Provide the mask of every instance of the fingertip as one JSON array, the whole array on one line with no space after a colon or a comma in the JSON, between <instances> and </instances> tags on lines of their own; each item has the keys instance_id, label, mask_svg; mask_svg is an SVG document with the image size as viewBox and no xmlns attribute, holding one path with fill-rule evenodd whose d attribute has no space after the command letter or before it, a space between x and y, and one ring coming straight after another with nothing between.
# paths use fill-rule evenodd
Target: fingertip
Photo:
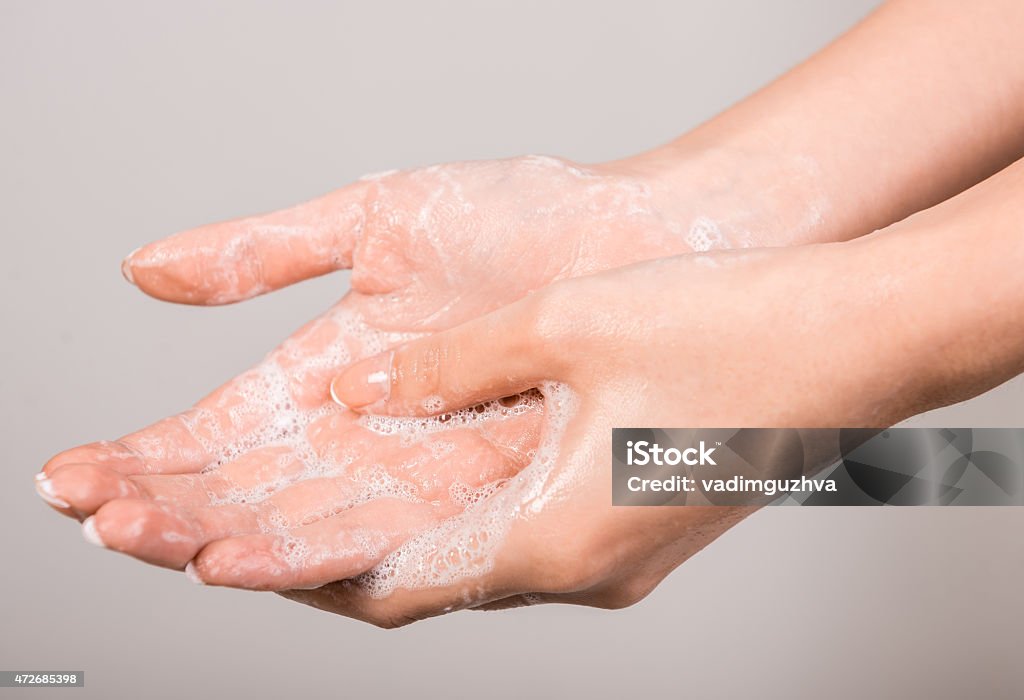
<instances>
[{"instance_id":1,"label":"fingertip","mask_svg":"<svg viewBox=\"0 0 1024 700\"><path fill-rule=\"evenodd\" d=\"M206 585L206 582L204 581L199 573L194 561L189 561L186 565L184 571L187 579L193 583L199 585Z\"/></svg>"},{"instance_id":2,"label":"fingertip","mask_svg":"<svg viewBox=\"0 0 1024 700\"><path fill-rule=\"evenodd\" d=\"M344 370L331 381L330 394L335 403L347 409L362 413L384 413L391 393L393 350L358 361Z\"/></svg>"},{"instance_id":3,"label":"fingertip","mask_svg":"<svg viewBox=\"0 0 1024 700\"><path fill-rule=\"evenodd\" d=\"M139 454L131 450L122 443L107 441L101 441L83 445L66 450L52 457L45 465L36 479L50 478L59 470L68 465L95 464L105 466L122 474L139 474L147 471L147 465Z\"/></svg>"},{"instance_id":4,"label":"fingertip","mask_svg":"<svg viewBox=\"0 0 1024 700\"><path fill-rule=\"evenodd\" d=\"M133 265L133 260L137 253L143 248L137 247L122 260L121 267L121 272L125 279L130 283L134 285L135 283L134 274L132 269Z\"/></svg>"},{"instance_id":5,"label":"fingertip","mask_svg":"<svg viewBox=\"0 0 1024 700\"><path fill-rule=\"evenodd\" d=\"M235 290L221 289L211 282L216 276L212 274L222 262L217 259L217 251L211 253L200 245L192 231L186 231L136 249L122 261L122 273L127 280L148 296L167 302L201 306L220 305L240 300L243 296Z\"/></svg>"},{"instance_id":6,"label":"fingertip","mask_svg":"<svg viewBox=\"0 0 1024 700\"><path fill-rule=\"evenodd\" d=\"M66 464L48 474L46 478L36 479L35 486L38 494L49 504L65 514L81 519L96 512L106 503L115 499L136 496L140 493L125 476L107 467L89 463Z\"/></svg>"},{"instance_id":7,"label":"fingertip","mask_svg":"<svg viewBox=\"0 0 1024 700\"><path fill-rule=\"evenodd\" d=\"M97 528L96 521L94 516L87 517L82 525L82 534L84 539L91 544L103 548L107 547Z\"/></svg>"},{"instance_id":8,"label":"fingertip","mask_svg":"<svg viewBox=\"0 0 1024 700\"><path fill-rule=\"evenodd\" d=\"M290 587L287 583L292 571L291 565L276 553L275 546L278 542L276 537L265 535L243 535L217 540L207 545L192 561L192 573L206 585L214 585L256 590L277 590Z\"/></svg>"},{"instance_id":9,"label":"fingertip","mask_svg":"<svg viewBox=\"0 0 1024 700\"><path fill-rule=\"evenodd\" d=\"M48 504L56 508L63 510L69 509L70 505L67 500L57 493L52 480L43 478L45 479L35 481L35 487L38 495Z\"/></svg>"},{"instance_id":10,"label":"fingertip","mask_svg":"<svg viewBox=\"0 0 1024 700\"><path fill-rule=\"evenodd\" d=\"M126 277L146 294L165 301L194 305L209 306L235 303L351 265L354 246L365 216L360 189L348 189L279 211L206 225L179 232L135 251L125 259L121 269Z\"/></svg>"},{"instance_id":11,"label":"fingertip","mask_svg":"<svg viewBox=\"0 0 1024 700\"><path fill-rule=\"evenodd\" d=\"M353 410L339 397L336 385L340 379L340 374L332 380L329 388L331 399L342 408L348 410Z\"/></svg>"}]
</instances>

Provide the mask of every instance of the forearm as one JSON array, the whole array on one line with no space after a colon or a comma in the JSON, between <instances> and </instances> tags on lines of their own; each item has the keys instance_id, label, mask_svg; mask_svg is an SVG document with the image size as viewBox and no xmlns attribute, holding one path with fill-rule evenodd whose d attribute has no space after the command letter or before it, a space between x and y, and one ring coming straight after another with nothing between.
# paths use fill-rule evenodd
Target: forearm
<instances>
[{"instance_id":1,"label":"forearm","mask_svg":"<svg viewBox=\"0 0 1024 700\"><path fill-rule=\"evenodd\" d=\"M667 190L685 194L696 190L716 196L721 211L712 215L735 219L738 227L752 231L750 245L772 245L845 240L878 229L956 194L1024 155L1024 62L1019 60L1019 38L1024 32L1024 5L1017 0L964 3L948 0L890 2L824 50L762 90L669 145L625 162L658 172ZM730 210L726 195L730 190L735 199Z\"/></svg>"},{"instance_id":2,"label":"forearm","mask_svg":"<svg viewBox=\"0 0 1024 700\"><path fill-rule=\"evenodd\" d=\"M845 424L884 426L930 409L966 400L1024 372L1024 196L1024 165L1022 161L957 197L876 234L845 244L809 247L802 284L809 290L787 313L798 319L814 318L816 344L830 347L823 380L836 383L823 399L823 408L834 402L842 406L853 400Z\"/></svg>"},{"instance_id":3,"label":"forearm","mask_svg":"<svg viewBox=\"0 0 1024 700\"><path fill-rule=\"evenodd\" d=\"M863 241L875 248L878 259L887 261L892 279L898 279L901 290L890 323L895 333L902 327L909 356L916 357L916 368L906 368L916 375L917 404L907 407L910 414L968 399L1024 372L1024 219L1024 162L1020 162L975 188L925 214L907 221L890 241L879 235Z\"/></svg>"}]
</instances>

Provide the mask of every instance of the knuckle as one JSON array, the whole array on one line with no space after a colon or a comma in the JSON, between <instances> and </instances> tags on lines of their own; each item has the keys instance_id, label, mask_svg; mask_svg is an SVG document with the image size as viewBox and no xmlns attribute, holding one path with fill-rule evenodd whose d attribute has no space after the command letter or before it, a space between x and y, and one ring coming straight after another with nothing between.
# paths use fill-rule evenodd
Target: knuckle
<instances>
[{"instance_id":1,"label":"knuckle","mask_svg":"<svg viewBox=\"0 0 1024 700\"><path fill-rule=\"evenodd\" d=\"M268 279L266 261L263 256L264 248L256 231L249 229L242 229L235 234L235 251L232 251L243 264L239 272L243 272L249 279L243 280L250 285L260 287L268 283ZM204 282L209 281L205 277Z\"/></svg>"}]
</instances>

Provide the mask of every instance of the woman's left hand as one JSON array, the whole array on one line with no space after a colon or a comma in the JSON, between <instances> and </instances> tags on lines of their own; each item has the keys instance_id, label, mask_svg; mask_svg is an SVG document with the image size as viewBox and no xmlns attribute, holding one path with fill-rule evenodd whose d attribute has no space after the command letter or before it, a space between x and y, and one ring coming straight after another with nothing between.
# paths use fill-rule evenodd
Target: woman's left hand
<instances>
[{"instance_id":1,"label":"woman's left hand","mask_svg":"<svg viewBox=\"0 0 1024 700\"><path fill-rule=\"evenodd\" d=\"M457 608L492 607L551 601L610 607L629 605L644 597L672 570L752 510L714 507L625 508L611 505L611 435L614 427L804 427L888 425L901 416L901 407L888 392L904 361L869 344L839 342L851 325L870 329L877 321L876 288L838 273L851 267L871 267L872 244L833 245L667 258L554 284L496 312L441 333L418 339L352 365L333 381L334 395L346 406L360 412L401 416L441 413L538 386L547 386L546 464L540 473L520 473L513 480L533 480L535 489L509 509L512 524L488 572L446 587L398 591L376 600L347 582L286 595L312 605L383 624L413 620ZM219 568L215 543L194 562L200 571Z\"/></svg>"}]
</instances>

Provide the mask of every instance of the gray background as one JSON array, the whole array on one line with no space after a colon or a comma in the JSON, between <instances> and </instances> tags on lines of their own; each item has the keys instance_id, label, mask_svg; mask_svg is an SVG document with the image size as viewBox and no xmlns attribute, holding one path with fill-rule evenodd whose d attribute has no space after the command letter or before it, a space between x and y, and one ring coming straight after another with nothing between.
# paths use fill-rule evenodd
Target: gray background
<instances>
[{"instance_id":1,"label":"gray background","mask_svg":"<svg viewBox=\"0 0 1024 700\"><path fill-rule=\"evenodd\" d=\"M1024 509L770 510L748 520L678 571L638 607L614 613L571 607L545 607L501 613L463 613L388 633L267 595L192 586L184 577L87 546L73 523L50 513L33 493L32 475L55 451L97 438L117 436L179 409L241 369L341 293L345 277L332 276L239 306L217 309L181 308L149 300L120 279L119 259L135 246L184 227L285 205L336 187L365 172L439 161L542 152L588 161L620 156L662 142L707 118L819 48L869 10L870 1L383 3L30 2L0 3L0 213L3 325L0 421L7 449L0 477L0 669L85 669L86 689L0 692L35 697L325 697L421 695L426 697L627 696L902 697L1019 696L1024 684L1021 588L1024 583ZM1024 402L1020 381L928 419L933 425L1010 426Z\"/></svg>"}]
</instances>

